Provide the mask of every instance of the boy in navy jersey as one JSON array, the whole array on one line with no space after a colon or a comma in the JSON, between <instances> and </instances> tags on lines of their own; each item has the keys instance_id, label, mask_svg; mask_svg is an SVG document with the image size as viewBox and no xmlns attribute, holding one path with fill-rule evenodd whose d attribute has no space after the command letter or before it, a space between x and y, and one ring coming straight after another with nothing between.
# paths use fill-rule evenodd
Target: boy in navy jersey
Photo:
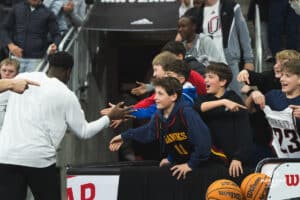
<instances>
[{"instance_id":1,"label":"boy in navy jersey","mask_svg":"<svg viewBox=\"0 0 300 200\"><path fill-rule=\"evenodd\" d=\"M207 127L203 122L199 115L189 106L185 106L181 98L182 90L182 86L176 78L172 77L164 77L166 78L157 79L153 81L155 88L155 101L158 109L155 115L153 115L149 123L135 129L130 129L115 137L111 141L109 147L111 151L117 151L123 143L131 139L139 142L146 143L151 142L155 140L159 140L161 145L161 153L163 157L160 163L160 166L171 164L175 164L171 168L173 176L177 176L177 179L184 178L188 172L197 167L202 161L206 161L210 154L211 141L209 132Z\"/></svg>"}]
</instances>

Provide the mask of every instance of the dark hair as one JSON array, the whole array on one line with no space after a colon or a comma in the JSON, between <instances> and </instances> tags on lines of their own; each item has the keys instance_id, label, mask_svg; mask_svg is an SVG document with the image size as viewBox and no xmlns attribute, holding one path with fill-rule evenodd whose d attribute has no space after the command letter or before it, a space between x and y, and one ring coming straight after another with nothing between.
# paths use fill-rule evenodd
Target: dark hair
<instances>
[{"instance_id":1,"label":"dark hair","mask_svg":"<svg viewBox=\"0 0 300 200\"><path fill-rule=\"evenodd\" d=\"M158 86L162 87L166 92L169 96L170 96L176 93L177 95L177 99L176 101L181 98L182 92L182 86L179 81L179 80L173 77L162 77L164 78L159 78L153 79L152 83L155 87Z\"/></svg>"},{"instance_id":2,"label":"dark hair","mask_svg":"<svg viewBox=\"0 0 300 200\"><path fill-rule=\"evenodd\" d=\"M184 76L185 80L189 80L188 79L190 75L190 70L191 72L190 66L185 62L180 60L176 60L171 63L165 66L164 69L166 71L170 71L182 76Z\"/></svg>"},{"instance_id":3,"label":"dark hair","mask_svg":"<svg viewBox=\"0 0 300 200\"><path fill-rule=\"evenodd\" d=\"M56 67L68 69L73 67L74 62L73 60L73 56L68 53L68 52L61 51L53 54L48 57L49 62L49 66L52 67Z\"/></svg>"},{"instance_id":4,"label":"dark hair","mask_svg":"<svg viewBox=\"0 0 300 200\"><path fill-rule=\"evenodd\" d=\"M198 17L199 9L194 7L189 9L188 9L181 18L183 17L188 18L190 19L193 24L197 24L198 23L198 19L197 21Z\"/></svg>"},{"instance_id":5,"label":"dark hair","mask_svg":"<svg viewBox=\"0 0 300 200\"><path fill-rule=\"evenodd\" d=\"M227 82L225 86L225 88L229 85L232 80L232 72L230 68L225 64L224 63L210 62L210 64L206 67L205 72L208 73L210 72L217 75L218 76L220 80L226 80Z\"/></svg>"},{"instance_id":6,"label":"dark hair","mask_svg":"<svg viewBox=\"0 0 300 200\"><path fill-rule=\"evenodd\" d=\"M174 40L170 41L165 44L161 50L161 52L166 51L168 51L177 55L182 54L184 56L186 54L186 50L182 42L176 41L172 41Z\"/></svg>"},{"instance_id":7,"label":"dark hair","mask_svg":"<svg viewBox=\"0 0 300 200\"><path fill-rule=\"evenodd\" d=\"M288 72L292 74L296 74L296 75L300 76L300 59L293 59L289 60L283 64L282 69L282 71L284 71Z\"/></svg>"}]
</instances>

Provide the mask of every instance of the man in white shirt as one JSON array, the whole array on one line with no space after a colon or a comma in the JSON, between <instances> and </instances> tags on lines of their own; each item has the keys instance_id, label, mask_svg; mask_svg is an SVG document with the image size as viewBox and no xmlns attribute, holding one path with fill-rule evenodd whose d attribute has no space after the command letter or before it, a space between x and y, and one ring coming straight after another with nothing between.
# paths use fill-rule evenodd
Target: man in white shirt
<instances>
[{"instance_id":1,"label":"man in white shirt","mask_svg":"<svg viewBox=\"0 0 300 200\"><path fill-rule=\"evenodd\" d=\"M78 100L74 93L69 90L65 84L69 78L73 64L73 57L65 52L59 52L49 57L49 69L47 74L40 72L35 72L19 74L16 78L28 79L39 83L40 87L31 86L21 95L10 91L6 113L2 129L0 135L0 193L1 199L20 200L25 198L27 185L30 187L35 199L50 200L60 200L59 178L56 174L56 151L68 127L76 135L81 138L89 138L95 135L105 128L109 126L110 120L119 118L128 117L130 108L121 108L122 103L106 115L90 123L87 122Z\"/></svg>"}]
</instances>

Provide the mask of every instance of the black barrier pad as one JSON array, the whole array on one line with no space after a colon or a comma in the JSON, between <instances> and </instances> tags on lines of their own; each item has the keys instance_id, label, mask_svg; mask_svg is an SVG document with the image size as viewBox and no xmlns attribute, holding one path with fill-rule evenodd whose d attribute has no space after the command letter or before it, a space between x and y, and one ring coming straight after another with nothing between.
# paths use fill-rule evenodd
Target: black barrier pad
<instances>
[{"instance_id":1,"label":"black barrier pad","mask_svg":"<svg viewBox=\"0 0 300 200\"><path fill-rule=\"evenodd\" d=\"M110 31L163 31L176 30L177 28L178 12L179 4L176 2L146 3L103 3L97 2L92 9L90 14L84 26L85 29L95 30ZM154 24L140 25L133 25L130 23L143 19L147 19Z\"/></svg>"}]
</instances>

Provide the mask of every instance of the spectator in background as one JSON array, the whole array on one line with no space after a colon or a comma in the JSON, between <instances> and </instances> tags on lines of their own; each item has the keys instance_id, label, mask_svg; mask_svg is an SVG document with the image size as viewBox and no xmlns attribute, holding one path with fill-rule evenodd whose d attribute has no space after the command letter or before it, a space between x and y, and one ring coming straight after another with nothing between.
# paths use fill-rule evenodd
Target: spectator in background
<instances>
[{"instance_id":1,"label":"spectator in background","mask_svg":"<svg viewBox=\"0 0 300 200\"><path fill-rule=\"evenodd\" d=\"M268 30L269 6L269 0L251 0L249 4L249 6L247 16L248 20L251 20L254 24L255 14L255 6L258 5L261 23L261 36L263 51L263 55L265 59L265 61L269 62L273 61L273 59L271 51L269 47L268 36Z\"/></svg>"},{"instance_id":2,"label":"spectator in background","mask_svg":"<svg viewBox=\"0 0 300 200\"><path fill-rule=\"evenodd\" d=\"M284 49L290 49L299 50L299 30L300 18L291 7L288 0L271 0L269 3L269 21L268 26L270 46L273 56L278 52ZM285 45L284 45L282 37L285 32L286 36Z\"/></svg>"},{"instance_id":3,"label":"spectator in background","mask_svg":"<svg viewBox=\"0 0 300 200\"><path fill-rule=\"evenodd\" d=\"M1 79L9 79L13 78L18 74L19 68L19 63L16 59L6 58L0 62L0 71Z\"/></svg>"},{"instance_id":4,"label":"spectator in background","mask_svg":"<svg viewBox=\"0 0 300 200\"><path fill-rule=\"evenodd\" d=\"M241 9L239 4L232 0L206 0L203 6L199 8L195 14L198 23L197 26L197 33L203 33L213 38L215 45L225 58L227 64L231 69L233 74L233 78L231 84L230 82L229 88L233 90L241 96L240 90L242 85L238 83L236 79L237 75L239 72L239 66L242 56L242 60L244 63L244 69L254 70L253 59L253 55L251 45L251 41L247 25L245 20L242 14Z\"/></svg>"},{"instance_id":5,"label":"spectator in background","mask_svg":"<svg viewBox=\"0 0 300 200\"><path fill-rule=\"evenodd\" d=\"M47 8L43 5L41 0L26 0L28 1L21 2L13 6L12 11L7 16L1 28L0 33L1 37L3 36L4 45L8 47L9 51L13 57L18 59L20 62L20 72L30 71L34 71L35 69L47 52L48 47L48 54L53 54L56 50L59 43L61 39L58 28L57 22L54 14ZM53 43L49 45L47 41L48 32L50 33ZM12 34L12 37L9 35Z\"/></svg>"},{"instance_id":6,"label":"spectator in background","mask_svg":"<svg viewBox=\"0 0 300 200\"><path fill-rule=\"evenodd\" d=\"M15 77L18 73L19 67L19 63L18 61L14 59L7 58L0 62L0 71L1 79L11 79ZM8 92L5 92L5 94L1 94L0 97L0 128L1 130L2 126L6 110L7 102L7 98ZM2 98L3 97L5 98Z\"/></svg>"},{"instance_id":7,"label":"spectator in background","mask_svg":"<svg viewBox=\"0 0 300 200\"><path fill-rule=\"evenodd\" d=\"M185 12L189 9L193 7L193 0L180 0L181 2L179 9L179 17L183 16Z\"/></svg>"},{"instance_id":8,"label":"spectator in background","mask_svg":"<svg viewBox=\"0 0 300 200\"><path fill-rule=\"evenodd\" d=\"M72 26L77 27L81 26L83 23L86 13L86 5L84 0L43 0L43 4L47 7L57 16L58 24L61 35L64 35Z\"/></svg>"},{"instance_id":9,"label":"spectator in background","mask_svg":"<svg viewBox=\"0 0 300 200\"><path fill-rule=\"evenodd\" d=\"M196 34L196 26L197 22L195 17L189 13L189 9L178 21L178 32L180 35L182 39L184 45L186 49L186 56L192 56L198 60L201 63L207 66L209 63L209 61L222 62L226 62L225 60L219 52L217 48L214 43L210 37L203 34Z\"/></svg>"}]
</instances>

